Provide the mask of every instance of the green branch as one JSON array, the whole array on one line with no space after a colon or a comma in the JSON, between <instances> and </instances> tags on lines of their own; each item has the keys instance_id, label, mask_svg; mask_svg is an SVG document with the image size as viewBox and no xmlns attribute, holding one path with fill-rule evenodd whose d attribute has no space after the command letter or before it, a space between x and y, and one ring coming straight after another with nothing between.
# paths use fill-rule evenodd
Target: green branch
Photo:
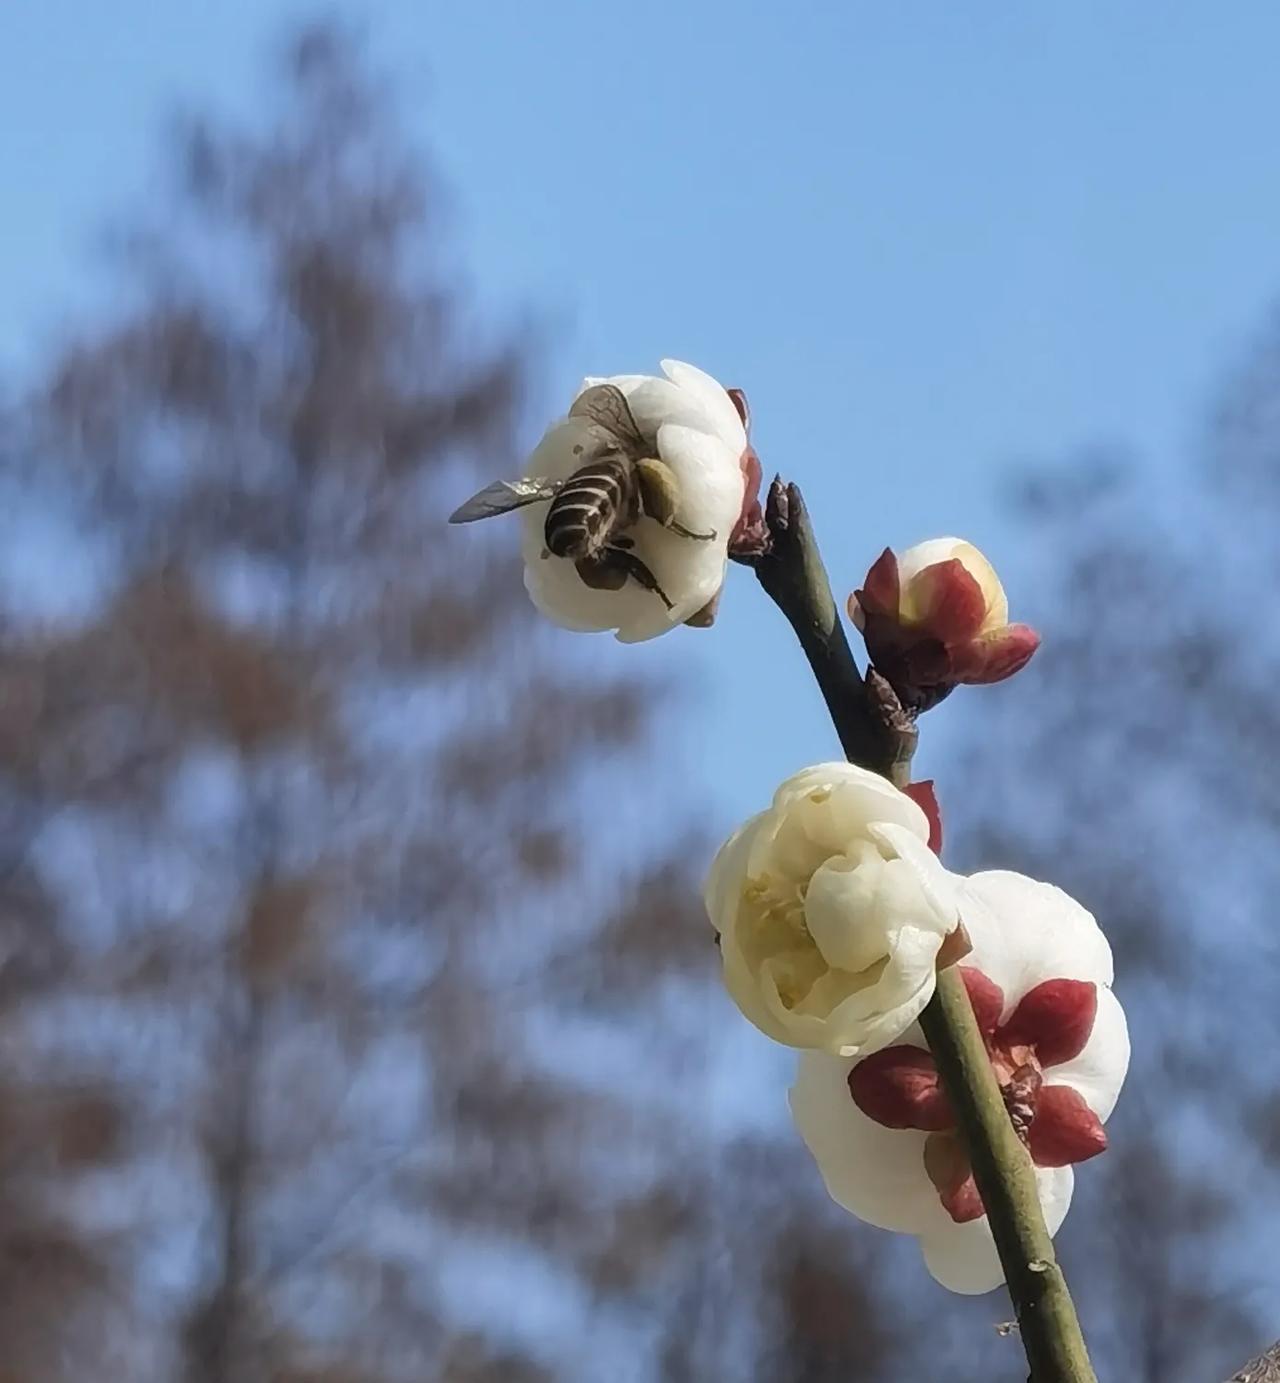
<instances>
[{"instance_id":1,"label":"green branch","mask_svg":"<svg viewBox=\"0 0 1280 1383\"><path fill-rule=\"evenodd\" d=\"M1033 1165L1009 1118L959 971L953 966L939 973L936 993L922 1015L921 1024L965 1140L1004 1272L1031 1370L1031 1383L1097 1383L1076 1313L1043 1218ZM766 550L743 559L753 567L762 586L791 623L818 682L848 760L904 786L909 779L917 732L886 684L873 672L861 677L838 616L829 582L798 487L775 480L770 490L766 518L769 540Z\"/></svg>"}]
</instances>

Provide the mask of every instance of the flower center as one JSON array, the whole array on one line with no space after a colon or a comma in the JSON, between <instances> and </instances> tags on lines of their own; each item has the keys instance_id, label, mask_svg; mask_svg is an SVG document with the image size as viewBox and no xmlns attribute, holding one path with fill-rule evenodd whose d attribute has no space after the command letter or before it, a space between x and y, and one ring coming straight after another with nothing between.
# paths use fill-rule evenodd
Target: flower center
<instances>
[{"instance_id":1,"label":"flower center","mask_svg":"<svg viewBox=\"0 0 1280 1383\"><path fill-rule=\"evenodd\" d=\"M1027 993L1003 1022L1004 993L980 969L960 967L1009 1120L1038 1167L1061 1167L1089 1159L1106 1149L1106 1137L1099 1120L1077 1089L1057 1079L1053 1069L1079 1055L1091 1036L1098 996L1094 984L1064 978L1044 981ZM912 1045L884 1048L852 1066L848 1077L849 1091L862 1113L887 1128L918 1130L928 1135L924 1150L925 1168L949 1214L959 1223L982 1214L963 1140L931 1054Z\"/></svg>"}]
</instances>

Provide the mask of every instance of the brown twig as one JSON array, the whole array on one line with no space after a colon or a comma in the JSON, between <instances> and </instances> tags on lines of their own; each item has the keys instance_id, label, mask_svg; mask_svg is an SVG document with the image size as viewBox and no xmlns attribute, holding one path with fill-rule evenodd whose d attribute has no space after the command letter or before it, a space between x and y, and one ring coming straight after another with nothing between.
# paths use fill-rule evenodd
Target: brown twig
<instances>
[{"instance_id":1,"label":"brown twig","mask_svg":"<svg viewBox=\"0 0 1280 1383\"><path fill-rule=\"evenodd\" d=\"M968 996L955 966L940 972L936 992L920 1021L957 1116L996 1243L1034 1383L1097 1383L1076 1313L1043 1218L1032 1163L1013 1126L993 1074ZM865 680L859 672L838 616L830 585L799 489L775 479L770 489L766 514L768 538L759 551L737 557L754 568L761 585L790 622L810 663L848 760L905 786L918 732L887 684L872 671Z\"/></svg>"},{"instance_id":2,"label":"brown twig","mask_svg":"<svg viewBox=\"0 0 1280 1383\"><path fill-rule=\"evenodd\" d=\"M1280 1341L1278 1341L1262 1355L1253 1360L1232 1376L1228 1383L1280 1383Z\"/></svg>"}]
</instances>

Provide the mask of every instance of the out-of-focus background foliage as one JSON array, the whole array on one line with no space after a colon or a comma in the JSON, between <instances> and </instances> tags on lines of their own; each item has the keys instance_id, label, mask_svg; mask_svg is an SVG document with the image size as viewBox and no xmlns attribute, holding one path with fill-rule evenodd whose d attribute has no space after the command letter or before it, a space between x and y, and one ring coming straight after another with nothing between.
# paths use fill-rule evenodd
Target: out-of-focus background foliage
<instances>
[{"instance_id":1,"label":"out-of-focus background foliage","mask_svg":"<svg viewBox=\"0 0 1280 1383\"><path fill-rule=\"evenodd\" d=\"M219 1383L702 1383L1021 1378L1004 1298L950 1299L925 1276L913 1245L861 1227L831 1207L783 1112L789 1059L749 1031L723 998L696 887L715 841L779 774L836 749L785 629L743 573L732 573L723 625L634 651L540 627L526 605L510 530L446 531L441 518L480 481L511 472L582 366L642 370L658 352L687 355L752 393L765 460L808 485L836 578L851 585L882 545L961 527L1006 561L1016 614L1042 627L1046 647L1014 685L957 696L925 721L923 761L938 780L956 866L1014 866L1061 883L1096 911L1113 939L1136 1055L1106 1158L1083 1169L1061 1247L1104 1378L1213 1383L1280 1331L1277 938L1280 332L1260 293L1228 342L1200 342L1134 398L1135 433L1152 428L1149 397L1175 393L1184 442L1155 457L1095 444L1017 409L948 455L862 455L855 416L878 352L851 314L844 345L824 335L807 397L795 385L819 279L843 290L877 267L813 262L804 217L751 281L733 260L733 321L688 325L686 236L708 229L699 187L750 176L776 219L808 169L894 156L899 124L923 118L905 98L873 129L815 123L805 144L713 148L698 133L707 89L684 87L686 130L630 163L642 126L624 91L661 47L637 10L635 36L611 20L573 85L551 60L547 101L580 105L581 143L510 167L511 225L599 219L601 248L583 281L619 276L653 316L637 329L596 302L574 335L574 279L515 296L502 245L476 240L438 167L469 147L465 130L420 142L421 72L341 23L298 26L234 113L189 111L165 134L163 176L115 190L103 292L83 307L51 300L55 336L16 348L0 398L0 1380ZM963 258L891 207L867 206L891 291L913 264L964 281ZM735 92L764 129L773 92L659 8L678 75L705 56L708 91ZM1099 122L1082 73L1077 104L988 216L1036 219L1017 192L1081 158L1070 132ZM519 48L497 5L472 70L440 77L483 90L542 57ZM898 371L894 388L913 445L952 403ZM1279 172L1268 126L1238 130L1235 191ZM999 317L1005 356L1057 298L1010 266L1030 305ZM940 331L987 345L954 370L981 371L992 326L939 304ZM1229 241L1239 209L1180 185L1188 210ZM894 36L943 68L956 19ZM19 301L41 252L17 237L0 283ZM1024 18L974 18L983 38L1036 50ZM1106 386L1095 435L1126 435L1123 395ZM1186 98L1246 106L1254 87L1221 79ZM648 257L608 251L612 230L650 224ZM1 169L8 203L22 203L38 160ZM95 61L69 25L63 78ZM1133 106L1168 94L1135 65ZM1131 208L1117 195L1109 228L1124 245ZM1108 359L1108 302L1096 301L1098 355ZM1187 360L1224 354L1186 393ZM768 362L786 356L788 386L772 391ZM668 310L690 342L655 338ZM1153 244L1168 295L1183 278ZM948 374L922 338L920 368ZM1113 41L1142 50L1128 20Z\"/></svg>"}]
</instances>

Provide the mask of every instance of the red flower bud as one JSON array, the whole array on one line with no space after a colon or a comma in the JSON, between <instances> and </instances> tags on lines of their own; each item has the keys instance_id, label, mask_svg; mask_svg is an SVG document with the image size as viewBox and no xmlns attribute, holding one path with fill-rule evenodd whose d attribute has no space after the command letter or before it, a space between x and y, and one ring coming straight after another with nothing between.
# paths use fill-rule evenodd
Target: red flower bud
<instances>
[{"instance_id":1,"label":"red flower bud","mask_svg":"<svg viewBox=\"0 0 1280 1383\"><path fill-rule=\"evenodd\" d=\"M849 614L864 637L870 662L891 685L905 707L919 711L935 705L959 684L985 684L1003 680L1024 666L1039 644L1039 636L1027 626L1008 623L1007 601L998 577L984 556L970 544L953 538L928 541L911 548L899 559L887 548L869 569L864 585L849 598Z\"/></svg>"}]
</instances>

